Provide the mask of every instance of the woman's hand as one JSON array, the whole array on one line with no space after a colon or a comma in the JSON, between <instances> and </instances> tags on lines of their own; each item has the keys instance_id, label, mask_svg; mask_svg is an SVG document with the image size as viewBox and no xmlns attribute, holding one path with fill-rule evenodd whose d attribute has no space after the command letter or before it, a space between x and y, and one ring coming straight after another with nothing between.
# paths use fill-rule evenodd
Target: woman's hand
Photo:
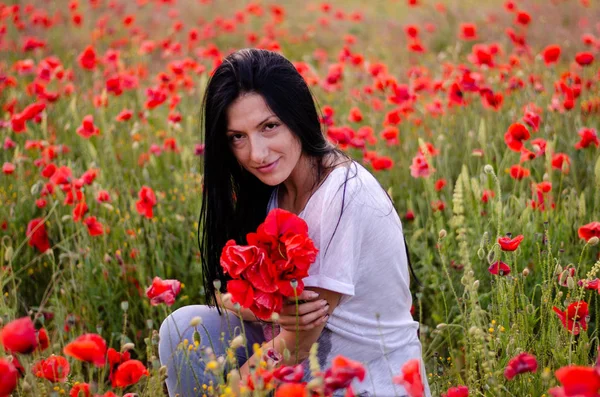
<instances>
[{"instance_id":1,"label":"woman's hand","mask_svg":"<svg viewBox=\"0 0 600 397\"><path fill-rule=\"evenodd\" d=\"M303 331L312 329L325 323L329 317L328 313L329 307L326 299L319 299L319 293L305 289L298 297L298 319L296 315L296 304L294 298L289 299L285 301L277 323L284 329L288 331L296 331L297 329Z\"/></svg>"}]
</instances>

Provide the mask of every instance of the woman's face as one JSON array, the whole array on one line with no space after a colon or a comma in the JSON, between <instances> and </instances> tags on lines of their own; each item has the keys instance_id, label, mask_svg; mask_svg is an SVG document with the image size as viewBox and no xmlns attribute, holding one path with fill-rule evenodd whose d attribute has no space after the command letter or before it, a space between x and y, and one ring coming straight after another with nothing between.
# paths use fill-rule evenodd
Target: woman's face
<instances>
[{"instance_id":1,"label":"woman's face","mask_svg":"<svg viewBox=\"0 0 600 397\"><path fill-rule=\"evenodd\" d=\"M275 114L268 106L261 95L254 93L239 96L227 109L227 138L233 154L241 166L254 175L265 184L275 186L285 181L290 175L298 163L301 156L302 150L300 141L292 132Z\"/></svg>"}]
</instances>

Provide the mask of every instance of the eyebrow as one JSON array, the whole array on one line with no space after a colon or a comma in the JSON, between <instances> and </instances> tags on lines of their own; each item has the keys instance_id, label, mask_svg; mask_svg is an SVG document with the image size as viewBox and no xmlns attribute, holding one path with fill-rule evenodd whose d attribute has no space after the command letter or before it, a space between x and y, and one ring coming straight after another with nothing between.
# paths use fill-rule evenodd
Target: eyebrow
<instances>
[{"instance_id":1,"label":"eyebrow","mask_svg":"<svg viewBox=\"0 0 600 397\"><path fill-rule=\"evenodd\" d=\"M262 125L270 119L276 115L272 114L265 118L264 120L257 124L256 128L260 127ZM239 133L242 131L238 131L233 129L227 129L227 132L234 132Z\"/></svg>"}]
</instances>

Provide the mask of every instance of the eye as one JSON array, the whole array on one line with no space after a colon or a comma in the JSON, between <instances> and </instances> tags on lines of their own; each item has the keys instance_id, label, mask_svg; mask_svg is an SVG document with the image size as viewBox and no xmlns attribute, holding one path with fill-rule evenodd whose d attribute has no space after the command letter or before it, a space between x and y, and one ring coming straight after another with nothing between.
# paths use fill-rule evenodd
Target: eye
<instances>
[{"instance_id":1,"label":"eye","mask_svg":"<svg viewBox=\"0 0 600 397\"><path fill-rule=\"evenodd\" d=\"M277 123L271 122L273 123L269 123L265 124L264 129L267 131L273 130L274 129L280 125Z\"/></svg>"},{"instance_id":2,"label":"eye","mask_svg":"<svg viewBox=\"0 0 600 397\"><path fill-rule=\"evenodd\" d=\"M243 135L238 133L235 133L228 136L228 140L232 143L235 143L239 141L243 138Z\"/></svg>"}]
</instances>

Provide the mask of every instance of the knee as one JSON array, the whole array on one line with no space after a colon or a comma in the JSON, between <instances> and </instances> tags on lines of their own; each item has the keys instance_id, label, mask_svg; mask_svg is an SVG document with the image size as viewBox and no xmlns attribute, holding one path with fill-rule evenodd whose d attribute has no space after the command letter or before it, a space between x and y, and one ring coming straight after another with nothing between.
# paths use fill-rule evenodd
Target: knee
<instances>
[{"instance_id":1,"label":"knee","mask_svg":"<svg viewBox=\"0 0 600 397\"><path fill-rule=\"evenodd\" d=\"M191 337L194 329L190 324L191 320L196 317L201 317L205 321L206 316L211 314L211 311L209 307L204 305L190 305L178 309L169 315L161 324L159 332L159 342L160 350L165 350L164 346L169 346L169 350L174 350L178 344Z\"/></svg>"}]
</instances>

